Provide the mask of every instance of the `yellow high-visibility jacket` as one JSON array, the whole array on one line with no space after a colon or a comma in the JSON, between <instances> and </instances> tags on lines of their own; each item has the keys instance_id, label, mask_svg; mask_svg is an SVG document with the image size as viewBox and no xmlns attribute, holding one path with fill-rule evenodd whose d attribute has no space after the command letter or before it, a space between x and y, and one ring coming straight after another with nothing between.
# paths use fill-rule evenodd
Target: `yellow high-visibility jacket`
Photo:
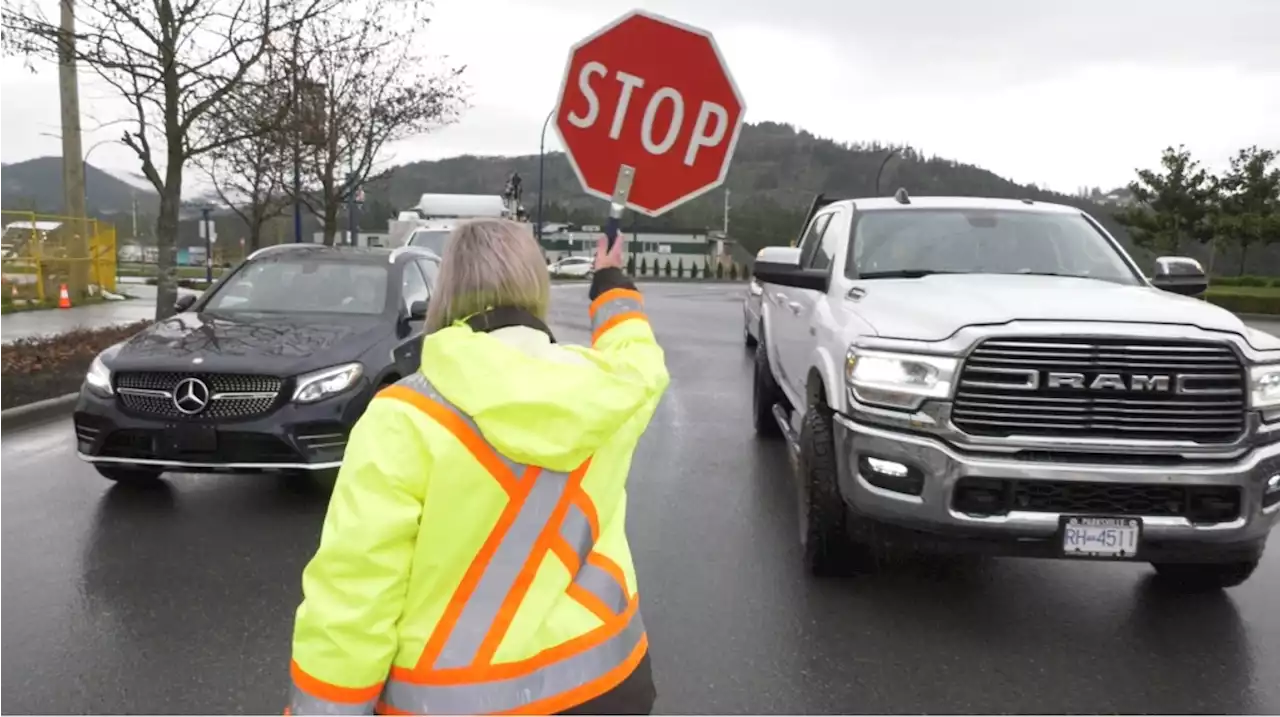
<instances>
[{"instance_id":1,"label":"yellow high-visibility jacket","mask_svg":"<svg viewBox=\"0 0 1280 717\"><path fill-rule=\"evenodd\" d=\"M585 703L623 682L647 653L647 639L640 615L635 572L625 532L626 482L634 449L669 381L664 356L644 315L641 295L625 285L600 294L592 303L593 347L557 345L545 329L520 324L485 332L461 322L424 339L420 372L381 391L352 431L316 553L303 572L304 601L297 611L292 651L290 714L423 714L554 713Z\"/></svg>"}]
</instances>

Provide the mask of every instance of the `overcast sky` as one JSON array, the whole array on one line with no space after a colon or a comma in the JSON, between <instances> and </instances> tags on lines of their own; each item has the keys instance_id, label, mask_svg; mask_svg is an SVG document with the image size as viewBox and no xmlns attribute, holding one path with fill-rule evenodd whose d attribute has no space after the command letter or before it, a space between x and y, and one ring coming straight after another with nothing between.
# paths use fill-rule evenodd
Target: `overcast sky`
<instances>
[{"instance_id":1,"label":"overcast sky","mask_svg":"<svg viewBox=\"0 0 1280 717\"><path fill-rule=\"evenodd\" d=\"M536 154L542 122L554 105L569 46L636 5L713 31L748 106L747 121L784 121L841 141L879 140L910 144L927 152L981 166L1021 182L1035 182L1066 192L1084 184L1108 189L1130 181L1135 167L1156 165L1161 147L1182 142L1215 170L1237 149L1252 143L1280 149L1280 0L756 0L435 0L434 20L421 37L432 53L466 65L473 105L456 126L391 148L394 162L468 154ZM56 73L47 67L34 76L22 71L20 60L5 58L1 99L3 161L59 153ZM85 135L84 148L108 140L91 152L90 163L121 174L137 172L137 159L111 140L121 133L117 126ZM107 87L85 75L81 88L86 127L126 115ZM548 147L558 148L554 130L546 132Z\"/></svg>"}]
</instances>

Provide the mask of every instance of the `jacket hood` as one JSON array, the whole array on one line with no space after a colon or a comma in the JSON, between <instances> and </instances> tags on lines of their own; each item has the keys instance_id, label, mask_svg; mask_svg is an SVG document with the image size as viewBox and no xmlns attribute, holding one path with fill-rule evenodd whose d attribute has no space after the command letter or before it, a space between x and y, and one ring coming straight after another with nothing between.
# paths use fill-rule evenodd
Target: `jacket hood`
<instances>
[{"instance_id":1,"label":"jacket hood","mask_svg":"<svg viewBox=\"0 0 1280 717\"><path fill-rule=\"evenodd\" d=\"M1245 335L1246 327L1237 316L1208 302L1143 286L1127 286L1105 281L1079 278L1005 275L933 275L917 279L876 279L859 284L866 293L852 305L883 337L933 341L943 340L968 325L997 325L1016 320L1122 322L1188 325Z\"/></svg>"},{"instance_id":2,"label":"jacket hood","mask_svg":"<svg viewBox=\"0 0 1280 717\"><path fill-rule=\"evenodd\" d=\"M538 465L556 471L571 472L605 443L644 406L650 397L642 383L608 370L604 362L587 348L554 344L547 334L537 329L514 325L483 334L461 324L437 331L423 340L421 370L438 392L475 421L485 439L506 457L521 463Z\"/></svg>"}]
</instances>

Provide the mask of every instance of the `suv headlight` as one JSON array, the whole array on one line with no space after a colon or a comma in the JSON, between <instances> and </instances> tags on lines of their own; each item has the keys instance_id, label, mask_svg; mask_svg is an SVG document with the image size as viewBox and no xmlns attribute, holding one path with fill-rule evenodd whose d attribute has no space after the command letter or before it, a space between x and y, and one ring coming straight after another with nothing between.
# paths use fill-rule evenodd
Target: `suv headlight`
<instances>
[{"instance_id":1,"label":"suv headlight","mask_svg":"<svg viewBox=\"0 0 1280 717\"><path fill-rule=\"evenodd\" d=\"M110 397L113 393L111 382L111 371L106 365L100 352L93 360L86 374L84 381L85 386L92 392L103 397Z\"/></svg>"},{"instance_id":2,"label":"suv headlight","mask_svg":"<svg viewBox=\"0 0 1280 717\"><path fill-rule=\"evenodd\" d=\"M850 348L846 361L846 378L849 389L855 400L866 404L901 410L916 410L928 399L945 399L950 397L959 363L958 359L946 357L865 350Z\"/></svg>"},{"instance_id":3,"label":"suv headlight","mask_svg":"<svg viewBox=\"0 0 1280 717\"><path fill-rule=\"evenodd\" d=\"M1257 410L1280 409L1280 364L1250 366L1249 373L1249 385L1250 407Z\"/></svg>"},{"instance_id":4,"label":"suv headlight","mask_svg":"<svg viewBox=\"0 0 1280 717\"><path fill-rule=\"evenodd\" d=\"M299 376L293 398L294 402L309 403L321 400L342 392L353 386L363 373L362 364L355 362L312 372Z\"/></svg>"}]
</instances>

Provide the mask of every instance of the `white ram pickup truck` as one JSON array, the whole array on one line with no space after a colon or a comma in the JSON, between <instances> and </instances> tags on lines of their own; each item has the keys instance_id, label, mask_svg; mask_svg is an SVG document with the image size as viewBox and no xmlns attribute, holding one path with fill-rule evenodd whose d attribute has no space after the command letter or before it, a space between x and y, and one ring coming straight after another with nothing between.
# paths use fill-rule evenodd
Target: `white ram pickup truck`
<instances>
[{"instance_id":1,"label":"white ram pickup truck","mask_svg":"<svg viewBox=\"0 0 1280 717\"><path fill-rule=\"evenodd\" d=\"M1013 556L1139 561L1153 565L1160 579L1178 587L1215 589L1241 584L1253 573L1280 514L1280 341L1201 299L1208 280L1197 261L1176 257L1159 258L1150 279L1097 221L1075 208L1023 200L911 197L901 190L893 198L815 200L797 246L764 248L753 269L762 293L755 336L754 421L757 434L788 441L799 486L801 535L807 567L816 574L870 570L895 551L974 552Z\"/></svg>"}]
</instances>

